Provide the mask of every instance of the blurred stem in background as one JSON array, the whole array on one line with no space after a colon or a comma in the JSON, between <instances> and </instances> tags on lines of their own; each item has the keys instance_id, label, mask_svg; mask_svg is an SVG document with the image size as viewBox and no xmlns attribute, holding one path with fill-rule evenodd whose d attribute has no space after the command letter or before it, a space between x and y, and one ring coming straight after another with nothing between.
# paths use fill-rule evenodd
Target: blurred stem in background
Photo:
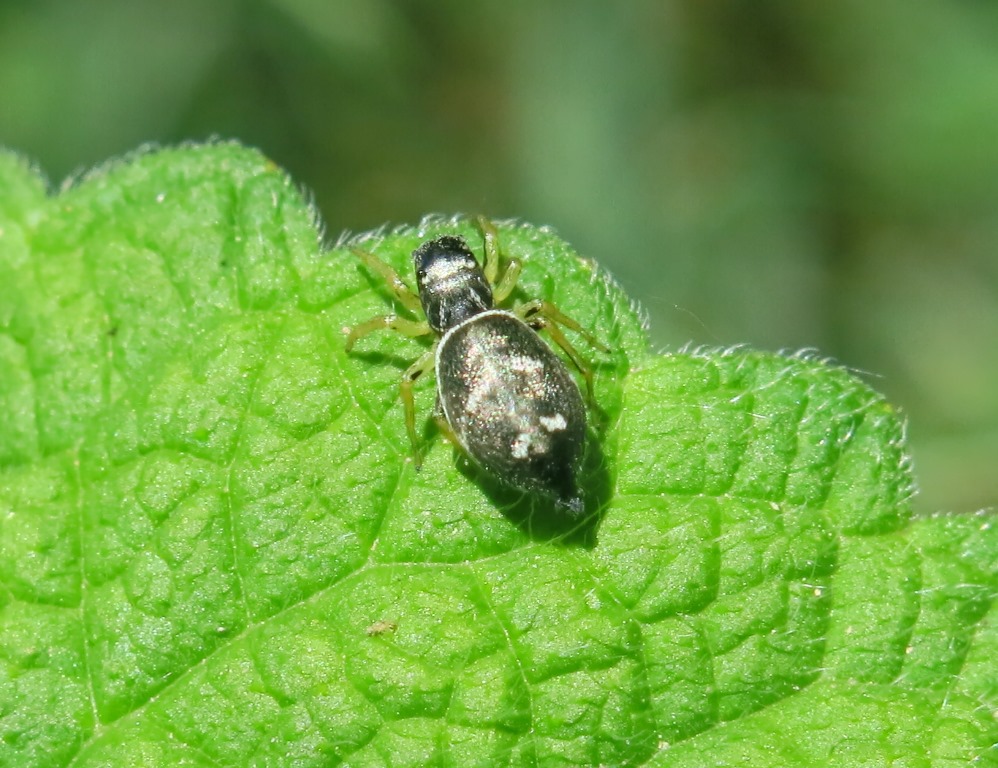
<instances>
[{"instance_id":1,"label":"blurred stem in background","mask_svg":"<svg viewBox=\"0 0 998 768\"><path fill-rule=\"evenodd\" d=\"M783 2L500 3L285 0L178 1L169 4L28 2L0 2L0 141L34 158L55 180L143 144L229 136L259 147L310 189L331 233L417 219L426 212L478 211L551 224L584 253L605 264L649 311L655 345L667 349L686 343L815 350L863 372L907 413L922 490L919 510L968 510L998 502L998 7L993 4L847 0L815 7Z\"/></svg>"}]
</instances>

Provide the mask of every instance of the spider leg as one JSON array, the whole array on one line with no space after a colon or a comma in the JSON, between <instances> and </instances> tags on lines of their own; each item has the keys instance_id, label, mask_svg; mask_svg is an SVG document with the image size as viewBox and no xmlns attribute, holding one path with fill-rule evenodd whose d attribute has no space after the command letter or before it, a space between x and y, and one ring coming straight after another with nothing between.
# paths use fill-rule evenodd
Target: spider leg
<instances>
[{"instance_id":1,"label":"spider leg","mask_svg":"<svg viewBox=\"0 0 998 768\"><path fill-rule=\"evenodd\" d=\"M372 318L350 329L346 341L345 346L347 353L352 349L357 340L375 331L389 329L409 337L416 337L431 334L432 330L426 321L416 321L398 317L394 315L387 315Z\"/></svg>"},{"instance_id":2,"label":"spider leg","mask_svg":"<svg viewBox=\"0 0 998 768\"><path fill-rule=\"evenodd\" d=\"M484 216L480 215L474 220L483 238L485 255L483 268L486 278L490 285L494 285L498 276L500 259L500 251L498 241L498 232L493 222Z\"/></svg>"},{"instance_id":3,"label":"spider leg","mask_svg":"<svg viewBox=\"0 0 998 768\"><path fill-rule=\"evenodd\" d=\"M594 397L594 385L592 368L584 359L566 337L559 326L564 326L578 333L594 347L603 352L611 351L587 331L576 321L563 313L548 301L535 300L516 308L513 312L529 325L537 329L545 328L551 338L566 354L584 378L588 397L591 403L595 402Z\"/></svg>"},{"instance_id":4,"label":"spider leg","mask_svg":"<svg viewBox=\"0 0 998 768\"><path fill-rule=\"evenodd\" d=\"M377 274L387 283L395 297L409 310L415 312L421 311L421 302L418 295L410 289L393 268L374 254L354 247L352 251L369 269Z\"/></svg>"},{"instance_id":5,"label":"spider leg","mask_svg":"<svg viewBox=\"0 0 998 768\"><path fill-rule=\"evenodd\" d=\"M404 372L400 385L400 392L405 414L405 425L412 447L415 466L418 470L421 466L422 460L419 442L416 431L415 410L415 403L413 393L413 385L418 378L434 367L437 343L435 344Z\"/></svg>"},{"instance_id":6,"label":"spider leg","mask_svg":"<svg viewBox=\"0 0 998 768\"><path fill-rule=\"evenodd\" d=\"M509 259L507 266L501 277L499 276L501 256L498 231L494 224L484 216L477 216L476 223L484 240L485 259L483 270L487 280L493 289L493 298L496 305L500 304L505 301L515 288L522 268L521 260L514 258Z\"/></svg>"},{"instance_id":7,"label":"spider leg","mask_svg":"<svg viewBox=\"0 0 998 768\"><path fill-rule=\"evenodd\" d=\"M542 300L534 300L522 306L518 313L524 321L530 324L535 316L540 316L545 319L566 327L580 334L591 346L604 353L611 353L610 349L572 318L562 312L552 303Z\"/></svg>"}]
</instances>

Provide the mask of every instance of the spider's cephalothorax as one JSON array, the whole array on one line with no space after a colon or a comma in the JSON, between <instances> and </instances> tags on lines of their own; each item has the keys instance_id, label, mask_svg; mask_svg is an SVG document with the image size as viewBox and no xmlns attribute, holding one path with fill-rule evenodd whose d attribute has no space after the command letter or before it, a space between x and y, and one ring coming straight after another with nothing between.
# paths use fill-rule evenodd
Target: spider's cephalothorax
<instances>
[{"instance_id":1,"label":"spider's cephalothorax","mask_svg":"<svg viewBox=\"0 0 998 768\"><path fill-rule=\"evenodd\" d=\"M478 219L485 245L484 265L480 265L462 238L448 234L426 242L413 252L418 292L414 294L390 267L371 253L354 251L366 265L385 279L400 302L413 313L422 310L426 320L419 321L388 315L372 319L351 329L347 341L348 351L359 337L386 327L409 336L436 334L439 338L403 375L401 390L407 429L418 466L419 452L412 387L417 377L435 368L438 400L438 419L444 432L482 469L509 486L552 499L556 506L577 517L583 513L585 504L579 476L586 443L586 409L579 388L563 362L536 333L543 327L583 374L591 398L592 373L558 327L563 325L577 332L602 351L607 349L575 322L546 301L532 301L509 310L496 309L513 291L520 271L520 261L511 259L500 279L496 228L486 219Z\"/></svg>"},{"instance_id":2,"label":"spider's cephalothorax","mask_svg":"<svg viewBox=\"0 0 998 768\"><path fill-rule=\"evenodd\" d=\"M491 286L479 264L463 239L455 236L443 236L423 244L413 252L413 257L419 298L428 324L435 333L441 334L474 315L493 308L493 294Z\"/></svg>"}]
</instances>

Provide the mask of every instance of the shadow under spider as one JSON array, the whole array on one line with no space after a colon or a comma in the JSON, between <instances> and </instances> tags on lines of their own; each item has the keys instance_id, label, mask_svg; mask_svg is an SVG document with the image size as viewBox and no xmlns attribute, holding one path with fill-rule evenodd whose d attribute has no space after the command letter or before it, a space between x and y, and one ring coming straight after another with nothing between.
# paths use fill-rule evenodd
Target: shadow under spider
<instances>
[{"instance_id":1,"label":"shadow under spider","mask_svg":"<svg viewBox=\"0 0 998 768\"><path fill-rule=\"evenodd\" d=\"M557 543L589 549L596 545L598 528L612 493L611 480L606 459L600 442L590 429L579 477L586 479L581 485L585 507L582 515L576 518L556 508L553 501L540 495L528 494L508 486L479 468L458 448L452 446L458 471L481 489L505 517L526 533L532 540Z\"/></svg>"}]
</instances>

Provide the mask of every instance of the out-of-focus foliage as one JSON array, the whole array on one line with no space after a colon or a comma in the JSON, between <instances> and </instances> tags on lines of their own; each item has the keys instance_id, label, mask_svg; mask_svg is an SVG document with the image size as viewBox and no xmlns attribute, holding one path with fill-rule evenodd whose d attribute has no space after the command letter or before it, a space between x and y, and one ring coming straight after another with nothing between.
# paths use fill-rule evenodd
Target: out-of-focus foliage
<instances>
[{"instance_id":1,"label":"out-of-focus foliage","mask_svg":"<svg viewBox=\"0 0 998 768\"><path fill-rule=\"evenodd\" d=\"M773 2L498 3L285 0L149 3L107 0L85 3L0 1L0 141L36 159L54 180L143 143L230 136L258 146L310 188L331 232L416 219L427 211L477 211L550 223L584 253L604 263L646 307L659 345L747 343L762 348L812 348L879 377L874 384L907 410L922 488L921 509L968 509L998 501L998 7L994 4L847 0L818 6Z\"/></svg>"}]
</instances>

